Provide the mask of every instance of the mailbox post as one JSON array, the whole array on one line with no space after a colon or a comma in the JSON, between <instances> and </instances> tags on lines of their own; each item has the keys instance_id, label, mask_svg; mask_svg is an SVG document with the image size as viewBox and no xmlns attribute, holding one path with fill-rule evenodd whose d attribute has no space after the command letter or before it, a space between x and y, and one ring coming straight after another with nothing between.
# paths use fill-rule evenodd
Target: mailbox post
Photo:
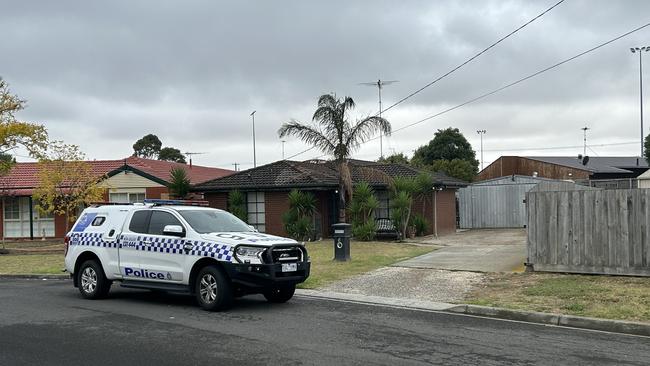
<instances>
[{"instance_id":1,"label":"mailbox post","mask_svg":"<svg viewBox=\"0 0 650 366\"><path fill-rule=\"evenodd\" d=\"M333 225L332 224L333 229L334 251L334 260L339 261L350 261L350 245L351 229L351 225L346 223L338 223Z\"/></svg>"}]
</instances>

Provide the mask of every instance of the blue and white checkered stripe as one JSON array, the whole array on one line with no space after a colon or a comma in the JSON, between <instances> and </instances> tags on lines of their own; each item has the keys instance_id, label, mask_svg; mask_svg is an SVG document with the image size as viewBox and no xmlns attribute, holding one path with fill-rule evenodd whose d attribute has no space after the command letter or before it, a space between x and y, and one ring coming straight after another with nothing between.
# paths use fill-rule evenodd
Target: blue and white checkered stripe
<instances>
[{"instance_id":1,"label":"blue and white checkered stripe","mask_svg":"<svg viewBox=\"0 0 650 366\"><path fill-rule=\"evenodd\" d=\"M186 243L194 245L192 249L189 253L189 255L192 255L215 258L227 261L232 261L233 257L232 247L228 245L207 242L189 241Z\"/></svg>"},{"instance_id":2,"label":"blue and white checkered stripe","mask_svg":"<svg viewBox=\"0 0 650 366\"><path fill-rule=\"evenodd\" d=\"M107 242L102 239L102 233L72 233L70 241L70 245L89 246L96 247L113 248L117 248L117 242L113 241Z\"/></svg>"}]
</instances>

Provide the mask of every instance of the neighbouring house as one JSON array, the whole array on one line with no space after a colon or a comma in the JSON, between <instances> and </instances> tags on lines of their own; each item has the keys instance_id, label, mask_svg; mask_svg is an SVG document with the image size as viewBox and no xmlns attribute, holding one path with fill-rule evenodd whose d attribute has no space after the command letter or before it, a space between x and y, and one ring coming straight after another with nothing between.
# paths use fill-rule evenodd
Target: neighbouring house
<instances>
[{"instance_id":1,"label":"neighbouring house","mask_svg":"<svg viewBox=\"0 0 650 366\"><path fill-rule=\"evenodd\" d=\"M303 161L293 161L283 160L195 185L192 190L202 193L212 207L227 209L228 193L234 190L240 190L246 194L247 200L248 223L256 227L259 231L277 235L286 235L282 218L283 213L289 209L288 194L291 189L299 189L313 193L317 200L316 230L318 236L326 237L330 236L331 225L337 222L338 202L338 173L333 163L321 160ZM454 232L456 228L456 190L468 184L440 173L431 173L437 185L438 189L431 192L425 199L414 202L413 213L423 213L429 224L429 235L437 229L438 234ZM408 166L397 164L388 164L356 160L350 160L350 166L353 183L366 182L373 187L380 202L380 206L375 213L376 218L391 218L389 190L389 185L392 178L400 176L416 176L422 171Z\"/></svg>"},{"instance_id":2,"label":"neighbouring house","mask_svg":"<svg viewBox=\"0 0 650 366\"><path fill-rule=\"evenodd\" d=\"M648 163L641 157L601 157L557 156L542 157L502 156L489 165L479 173L476 180L481 181L515 175L540 177L561 180L571 180L577 183L602 188L637 188L637 178L649 169Z\"/></svg>"},{"instance_id":3,"label":"neighbouring house","mask_svg":"<svg viewBox=\"0 0 650 366\"><path fill-rule=\"evenodd\" d=\"M106 188L105 201L130 203L141 202L146 198L169 198L168 186L170 179L170 170L174 168L184 168L192 184L198 184L234 173L231 170L147 159L132 156L121 160L99 160L87 161L98 178L105 177L100 184ZM0 233L4 238L60 238L65 236L65 217L57 215L41 215L36 208L36 203L31 197L38 183L38 163L28 162L18 162L6 176L0 177L0 195L2 199L0 214L2 225Z\"/></svg>"}]
</instances>

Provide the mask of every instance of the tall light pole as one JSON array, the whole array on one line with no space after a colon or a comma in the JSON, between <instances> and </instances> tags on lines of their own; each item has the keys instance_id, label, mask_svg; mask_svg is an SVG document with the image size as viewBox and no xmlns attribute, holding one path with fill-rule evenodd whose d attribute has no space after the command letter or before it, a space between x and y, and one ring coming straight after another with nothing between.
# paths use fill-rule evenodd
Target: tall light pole
<instances>
[{"instance_id":1,"label":"tall light pole","mask_svg":"<svg viewBox=\"0 0 650 366\"><path fill-rule=\"evenodd\" d=\"M643 47L638 47L630 48L631 52L634 53L639 52L639 71L640 93L640 111L641 133L641 157L645 156L644 155L644 141L643 118L643 95L642 72L642 53L650 51L650 46Z\"/></svg>"},{"instance_id":2,"label":"tall light pole","mask_svg":"<svg viewBox=\"0 0 650 366\"><path fill-rule=\"evenodd\" d=\"M586 156L587 140L587 130L589 130L589 128L585 126L585 127L581 128L582 131L583 129L583 139L584 143L583 152L583 156Z\"/></svg>"},{"instance_id":3,"label":"tall light pole","mask_svg":"<svg viewBox=\"0 0 650 366\"><path fill-rule=\"evenodd\" d=\"M481 154L480 152L481 162L481 170L483 170L483 135L487 132L484 128L483 130L477 130L478 135L479 133L480 139L480 146Z\"/></svg>"},{"instance_id":4,"label":"tall light pole","mask_svg":"<svg viewBox=\"0 0 650 366\"><path fill-rule=\"evenodd\" d=\"M253 147L254 169L256 166L256 154L255 135L255 116L256 110L255 110L249 115L252 116L252 127Z\"/></svg>"},{"instance_id":5,"label":"tall light pole","mask_svg":"<svg viewBox=\"0 0 650 366\"><path fill-rule=\"evenodd\" d=\"M397 80L383 81L379 79L376 82L360 83L360 85L376 86L378 89L379 111L379 116L381 119L382 115L382 100L381 91L384 85L389 85L398 82ZM383 132L380 132L380 158L383 158Z\"/></svg>"}]
</instances>

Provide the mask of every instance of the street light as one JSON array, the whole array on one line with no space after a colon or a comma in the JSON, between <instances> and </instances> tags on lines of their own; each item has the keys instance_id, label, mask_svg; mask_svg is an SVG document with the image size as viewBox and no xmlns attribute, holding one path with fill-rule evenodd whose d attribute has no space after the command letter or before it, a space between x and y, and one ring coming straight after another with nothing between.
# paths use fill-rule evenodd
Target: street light
<instances>
[{"instance_id":1,"label":"street light","mask_svg":"<svg viewBox=\"0 0 650 366\"><path fill-rule=\"evenodd\" d=\"M480 141L481 161L481 170L483 170L483 135L487 132L484 128L483 130L477 130L477 134L478 133L480 137Z\"/></svg>"},{"instance_id":2,"label":"street light","mask_svg":"<svg viewBox=\"0 0 650 366\"><path fill-rule=\"evenodd\" d=\"M650 46L643 47L635 47L630 49L632 53L639 53L639 71L640 93L640 111L641 133L641 157L645 156L644 155L644 141L643 118L643 95L642 72L642 56L643 52L647 52L650 51Z\"/></svg>"},{"instance_id":3,"label":"street light","mask_svg":"<svg viewBox=\"0 0 650 366\"><path fill-rule=\"evenodd\" d=\"M255 118L254 116L256 112L256 110L255 110L249 115L252 116L252 128L253 146L254 164L254 169L256 166L256 155L255 136Z\"/></svg>"}]
</instances>

